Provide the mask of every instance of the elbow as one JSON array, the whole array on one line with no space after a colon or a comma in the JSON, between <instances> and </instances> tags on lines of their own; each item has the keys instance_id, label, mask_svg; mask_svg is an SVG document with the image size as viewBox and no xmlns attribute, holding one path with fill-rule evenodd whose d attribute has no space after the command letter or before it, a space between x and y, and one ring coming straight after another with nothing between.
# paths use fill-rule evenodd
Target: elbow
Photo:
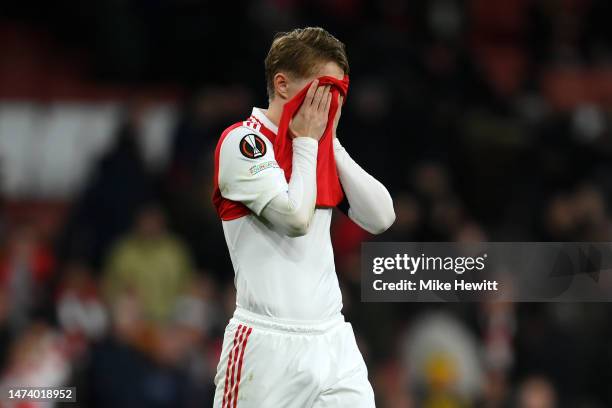
<instances>
[{"instance_id":1,"label":"elbow","mask_svg":"<svg viewBox=\"0 0 612 408\"><path fill-rule=\"evenodd\" d=\"M373 223L369 227L367 231L375 235L381 234L389 229L396 220L396 214L392 208L391 211L380 214L380 217Z\"/></svg>"},{"instance_id":2,"label":"elbow","mask_svg":"<svg viewBox=\"0 0 612 408\"><path fill-rule=\"evenodd\" d=\"M366 230L370 233L376 235L381 234L386 231L392 226L396 219L396 214L393 207L393 203L391 197L388 197L384 204L380 206L376 212L376 216L368 223Z\"/></svg>"},{"instance_id":3,"label":"elbow","mask_svg":"<svg viewBox=\"0 0 612 408\"><path fill-rule=\"evenodd\" d=\"M310 225L310 220L305 217L292 217L288 222L287 226L286 231L287 236L292 237L298 237L306 235L308 233Z\"/></svg>"}]
</instances>

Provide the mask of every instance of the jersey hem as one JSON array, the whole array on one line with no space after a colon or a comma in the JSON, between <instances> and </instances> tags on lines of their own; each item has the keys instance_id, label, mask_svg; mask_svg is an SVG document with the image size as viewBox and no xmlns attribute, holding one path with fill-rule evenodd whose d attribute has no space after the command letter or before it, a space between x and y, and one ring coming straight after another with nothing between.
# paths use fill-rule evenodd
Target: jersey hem
<instances>
[{"instance_id":1,"label":"jersey hem","mask_svg":"<svg viewBox=\"0 0 612 408\"><path fill-rule=\"evenodd\" d=\"M297 320L278 318L267 316L252 312L238 306L233 315L232 320L262 330L268 330L286 333L305 334L323 334L345 322L344 315L340 312L331 317L319 320Z\"/></svg>"}]
</instances>

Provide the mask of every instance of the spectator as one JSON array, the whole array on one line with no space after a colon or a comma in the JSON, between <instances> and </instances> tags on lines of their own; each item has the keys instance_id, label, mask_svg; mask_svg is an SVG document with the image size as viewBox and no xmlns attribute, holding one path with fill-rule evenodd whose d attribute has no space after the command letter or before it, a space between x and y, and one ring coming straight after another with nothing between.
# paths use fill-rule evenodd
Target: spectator
<instances>
[{"instance_id":1,"label":"spectator","mask_svg":"<svg viewBox=\"0 0 612 408\"><path fill-rule=\"evenodd\" d=\"M59 286L56 303L58 321L68 337L74 342L74 348L78 349L85 346L88 341L96 341L106 334L108 323L108 317L106 309L101 299L97 283L88 267L78 262L72 262L66 267L63 273L64 277Z\"/></svg>"},{"instance_id":2,"label":"spectator","mask_svg":"<svg viewBox=\"0 0 612 408\"><path fill-rule=\"evenodd\" d=\"M482 368L476 339L462 323L449 314L443 313L428 313L420 318L412 327L405 340L404 347L404 361L410 369L412 383L420 402L419 406L432 407L461 407L473 405L480 396L484 385Z\"/></svg>"},{"instance_id":3,"label":"spectator","mask_svg":"<svg viewBox=\"0 0 612 408\"><path fill-rule=\"evenodd\" d=\"M76 203L60 244L60 249L64 257L86 257L92 259L94 265L98 266L110 244L129 227L131 221L140 207L153 198L154 192L154 178L146 167L141 141L143 113L144 104L140 102L129 107L115 137L115 143L94 167L91 178L83 193Z\"/></svg>"},{"instance_id":4,"label":"spectator","mask_svg":"<svg viewBox=\"0 0 612 408\"><path fill-rule=\"evenodd\" d=\"M56 387L65 385L70 375L71 368L63 337L55 330L43 323L35 322L30 325L18 336L14 340L8 355L8 363L0 381L0 388L21 386L38 387Z\"/></svg>"},{"instance_id":5,"label":"spectator","mask_svg":"<svg viewBox=\"0 0 612 408\"><path fill-rule=\"evenodd\" d=\"M550 381L544 377L533 376L525 379L519 387L517 398L517 408L555 408L557 405L556 391Z\"/></svg>"},{"instance_id":6,"label":"spectator","mask_svg":"<svg viewBox=\"0 0 612 408\"><path fill-rule=\"evenodd\" d=\"M7 299L9 324L13 330L17 331L27 326L34 313L43 306L44 298L44 286L50 282L50 278L55 266L55 256L40 237L35 226L30 224L22 224L17 226L9 236L3 252L0 256L0 285Z\"/></svg>"},{"instance_id":7,"label":"spectator","mask_svg":"<svg viewBox=\"0 0 612 408\"><path fill-rule=\"evenodd\" d=\"M94 345L91 351L91 360L87 376L90 381L86 382L89 402L93 407L131 406L171 407L184 405L185 376L172 365L181 349L182 339L174 340L169 336L169 329L159 325L151 324L145 319L143 306L135 295L129 291L117 292L112 309L112 329L111 336L101 342Z\"/></svg>"},{"instance_id":8,"label":"spectator","mask_svg":"<svg viewBox=\"0 0 612 408\"><path fill-rule=\"evenodd\" d=\"M133 231L118 241L112 250L106 264L106 268L104 280L106 297L112 305L116 300L118 294L126 291L133 292L142 304L145 318L163 322L170 318L173 309L178 298L189 285L192 271L192 265L190 257L183 243L167 231L165 215L160 208L155 206L147 206L138 214Z\"/></svg>"}]
</instances>

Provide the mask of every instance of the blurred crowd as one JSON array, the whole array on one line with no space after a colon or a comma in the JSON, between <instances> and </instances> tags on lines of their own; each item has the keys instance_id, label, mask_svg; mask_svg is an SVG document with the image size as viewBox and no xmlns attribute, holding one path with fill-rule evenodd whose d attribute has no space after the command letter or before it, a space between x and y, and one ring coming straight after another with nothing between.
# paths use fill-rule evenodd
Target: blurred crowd
<instances>
[{"instance_id":1,"label":"blurred crowd","mask_svg":"<svg viewBox=\"0 0 612 408\"><path fill-rule=\"evenodd\" d=\"M12 17L43 27L72 48L91 46L91 77L100 82L113 81L143 86L160 81L174 80L187 90L172 138L169 164L156 172L146 166L140 142L143 100L126 100L124 117L111 148L96 162L84 188L69 202L69 211L59 229L50 234L33 217L14 218L0 212L0 385L76 385L79 407L210 407L224 328L234 308L233 273L220 223L211 204L213 150L222 129L248 116L252 105L266 106L262 61L274 32L302 25L321 25L347 43L352 82L338 135L351 155L391 190L398 219L389 231L374 239L338 212L331 228L346 317L353 324L381 408L446 407L593 408L612 406L612 307L607 304L385 304L360 302L360 243L366 241L612 241L612 32L608 27L612 4L604 0L432 0L427 2L347 0L322 1L274 0L227 2L118 0L83 4L65 0L30 11L32 0L8 9Z\"/></svg>"}]
</instances>

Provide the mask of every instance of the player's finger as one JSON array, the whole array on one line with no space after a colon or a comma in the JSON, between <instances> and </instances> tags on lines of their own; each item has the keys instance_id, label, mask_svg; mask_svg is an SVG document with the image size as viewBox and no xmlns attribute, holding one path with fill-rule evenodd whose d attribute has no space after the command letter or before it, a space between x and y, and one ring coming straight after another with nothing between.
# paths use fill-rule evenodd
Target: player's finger
<instances>
[{"instance_id":1,"label":"player's finger","mask_svg":"<svg viewBox=\"0 0 612 408\"><path fill-rule=\"evenodd\" d=\"M333 95L331 92L329 92L327 98L327 100L325 106L324 111L326 115L329 113L330 108Z\"/></svg>"},{"instance_id":2,"label":"player's finger","mask_svg":"<svg viewBox=\"0 0 612 408\"><path fill-rule=\"evenodd\" d=\"M330 86L328 85L324 87L323 86L323 90L320 101L319 100L318 110L322 112L323 111L324 111L327 101L328 96L330 93Z\"/></svg>"},{"instance_id":3,"label":"player's finger","mask_svg":"<svg viewBox=\"0 0 612 408\"><path fill-rule=\"evenodd\" d=\"M314 95L318 85L318 79L315 79L311 84L308 90L304 101L304 105L306 106L310 106L313 102Z\"/></svg>"},{"instance_id":4,"label":"player's finger","mask_svg":"<svg viewBox=\"0 0 612 408\"><path fill-rule=\"evenodd\" d=\"M317 110L319 105L324 91L324 87L323 86L319 86L321 87L318 87L313 98L312 105L312 107L316 110Z\"/></svg>"}]
</instances>

